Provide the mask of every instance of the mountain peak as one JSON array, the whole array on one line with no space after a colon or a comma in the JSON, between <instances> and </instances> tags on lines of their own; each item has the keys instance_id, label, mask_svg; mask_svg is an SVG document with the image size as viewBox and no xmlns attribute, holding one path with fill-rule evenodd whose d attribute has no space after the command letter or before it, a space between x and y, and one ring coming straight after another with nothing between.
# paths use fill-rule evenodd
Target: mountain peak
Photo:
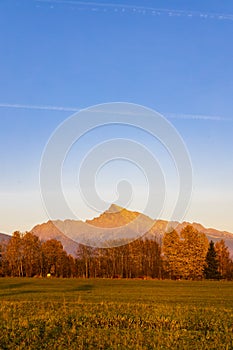
<instances>
[{"instance_id":1,"label":"mountain peak","mask_svg":"<svg viewBox=\"0 0 233 350\"><path fill-rule=\"evenodd\" d=\"M90 225L99 227L108 228L115 228L119 227L124 226L135 220L139 215L139 213L128 210L114 203L109 207L109 208L98 217L95 218L91 220L86 220L86 223L90 224Z\"/></svg>"},{"instance_id":2,"label":"mountain peak","mask_svg":"<svg viewBox=\"0 0 233 350\"><path fill-rule=\"evenodd\" d=\"M119 205L113 203L106 211L106 213L116 213L120 212L125 208L118 206Z\"/></svg>"}]
</instances>

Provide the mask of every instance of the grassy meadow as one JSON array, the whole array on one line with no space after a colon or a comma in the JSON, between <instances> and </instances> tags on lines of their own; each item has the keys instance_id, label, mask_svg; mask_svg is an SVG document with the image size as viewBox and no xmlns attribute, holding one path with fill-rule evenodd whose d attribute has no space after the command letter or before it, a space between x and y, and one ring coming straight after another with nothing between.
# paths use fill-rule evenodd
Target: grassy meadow
<instances>
[{"instance_id":1,"label":"grassy meadow","mask_svg":"<svg viewBox=\"0 0 233 350\"><path fill-rule=\"evenodd\" d=\"M211 282L135 280L118 280L98 279L94 280L74 279L40 279L0 278L0 349L39 349L134 349L229 349L233 349L233 282Z\"/></svg>"}]
</instances>

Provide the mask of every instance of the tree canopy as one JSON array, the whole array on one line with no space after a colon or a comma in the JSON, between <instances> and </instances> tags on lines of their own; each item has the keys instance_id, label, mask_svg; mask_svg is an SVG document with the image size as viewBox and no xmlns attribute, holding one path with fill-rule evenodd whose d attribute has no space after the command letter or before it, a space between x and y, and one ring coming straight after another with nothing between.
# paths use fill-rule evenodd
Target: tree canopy
<instances>
[{"instance_id":1,"label":"tree canopy","mask_svg":"<svg viewBox=\"0 0 233 350\"><path fill-rule=\"evenodd\" d=\"M75 256L68 255L60 242L54 239L50 239L42 243L38 237L30 232L23 233L15 232L7 244L1 246L0 259L0 276L6 276L29 277L37 276L45 277L48 275L52 277L115 278L151 278L190 279L219 279L220 277L228 279L233 279L233 263L230 258L228 249L223 241L215 243L209 242L205 235L189 225L182 229L180 234L175 230L165 233L161 244L154 239L141 238L129 243L125 240L110 243L111 248L95 248L80 244L79 245Z\"/></svg>"}]
</instances>

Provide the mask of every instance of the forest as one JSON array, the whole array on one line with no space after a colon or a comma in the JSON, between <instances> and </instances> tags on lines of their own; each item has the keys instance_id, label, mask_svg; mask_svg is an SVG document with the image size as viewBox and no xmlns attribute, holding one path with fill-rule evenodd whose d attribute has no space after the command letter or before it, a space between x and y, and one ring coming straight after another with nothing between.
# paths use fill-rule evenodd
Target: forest
<instances>
[{"instance_id":1,"label":"forest","mask_svg":"<svg viewBox=\"0 0 233 350\"><path fill-rule=\"evenodd\" d=\"M175 230L164 234L161 242L151 239L141 238L131 242L124 241L116 242L113 248L113 241L110 248L95 248L80 244L79 245L75 256L68 255L59 241L52 239L41 242L38 237L29 232L24 233L14 232L8 243L0 245L0 277L41 277L74 278L78 277L87 278L124 278L188 280L197 280L208 279L218 280L222 279L233 280L233 263L228 249L223 240L216 242L209 242L205 235L188 225L178 234Z\"/></svg>"}]
</instances>

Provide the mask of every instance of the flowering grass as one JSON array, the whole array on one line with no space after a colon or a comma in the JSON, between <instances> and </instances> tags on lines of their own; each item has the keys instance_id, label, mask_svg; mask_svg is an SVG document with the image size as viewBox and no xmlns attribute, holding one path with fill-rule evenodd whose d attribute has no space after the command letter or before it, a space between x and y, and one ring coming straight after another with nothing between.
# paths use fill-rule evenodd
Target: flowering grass
<instances>
[{"instance_id":1,"label":"flowering grass","mask_svg":"<svg viewBox=\"0 0 233 350\"><path fill-rule=\"evenodd\" d=\"M2 278L0 282L0 349L119 349L233 349L233 282L188 282L125 280L40 279L8 279Z\"/></svg>"}]
</instances>

